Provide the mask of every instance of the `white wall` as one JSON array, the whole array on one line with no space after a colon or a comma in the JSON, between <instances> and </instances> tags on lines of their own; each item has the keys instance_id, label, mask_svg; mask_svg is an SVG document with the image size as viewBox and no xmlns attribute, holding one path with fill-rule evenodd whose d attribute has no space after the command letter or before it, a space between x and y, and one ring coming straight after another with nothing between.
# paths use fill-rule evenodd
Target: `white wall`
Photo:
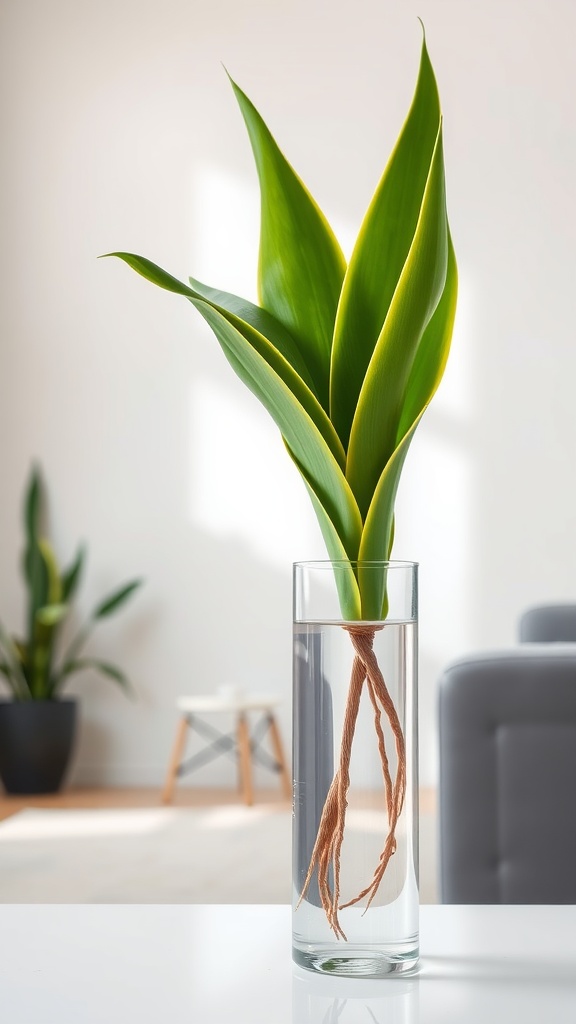
<instances>
[{"instance_id":1,"label":"white wall","mask_svg":"<svg viewBox=\"0 0 576 1024\"><path fill-rule=\"evenodd\" d=\"M5 0L0 9L1 141L0 528L0 614L13 627L23 611L18 567L21 495L32 457L40 458L50 485L52 533L62 558L70 558L78 538L89 542L90 560L79 611L121 580L142 574L147 587L127 611L102 629L91 650L126 667L138 688L139 701L128 703L110 684L88 677L75 688L82 693L83 725L75 781L156 784L163 776L174 723L174 697L182 691L200 692L228 681L274 689L286 697L283 730L289 732L291 560L325 555L309 502L266 415L233 375L211 335L188 305L147 285L116 261L97 261L96 255L120 248L142 252L180 276L190 273L229 290L254 295L258 209L256 180L244 127L220 61L250 94L349 248L411 99L421 42L417 14L423 17L444 105L449 208L461 274L461 302L448 377L412 448L401 489L396 555L421 562L422 775L426 783L436 776L434 684L444 663L465 650L513 642L517 614L533 601L576 597L576 523L574 382L576 378L574 242L576 224L575 5L567 0L355 0L211 1L151 0ZM208 777L222 782L229 773L224 763Z\"/></svg>"}]
</instances>

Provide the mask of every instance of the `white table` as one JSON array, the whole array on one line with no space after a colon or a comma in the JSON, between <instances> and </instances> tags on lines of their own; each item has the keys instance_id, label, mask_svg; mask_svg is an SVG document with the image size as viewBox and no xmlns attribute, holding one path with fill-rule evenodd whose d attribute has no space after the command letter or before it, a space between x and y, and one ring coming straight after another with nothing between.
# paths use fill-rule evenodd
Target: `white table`
<instances>
[{"instance_id":1,"label":"white table","mask_svg":"<svg viewBox=\"0 0 576 1024\"><path fill-rule=\"evenodd\" d=\"M426 1024L572 1024L576 1019L576 907L423 907L421 912L422 968L418 978L369 981L320 977L293 967L290 956L290 911L285 906L5 906L0 906L0 1003L2 1018L8 1024L249 1024Z\"/></svg>"}]
</instances>

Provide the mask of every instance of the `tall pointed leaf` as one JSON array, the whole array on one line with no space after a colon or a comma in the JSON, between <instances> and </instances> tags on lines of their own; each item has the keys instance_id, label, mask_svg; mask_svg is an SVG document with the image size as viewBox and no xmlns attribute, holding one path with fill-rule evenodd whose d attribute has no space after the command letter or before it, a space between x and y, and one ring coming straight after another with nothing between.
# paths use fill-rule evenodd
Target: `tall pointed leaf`
<instances>
[{"instance_id":1,"label":"tall pointed leaf","mask_svg":"<svg viewBox=\"0 0 576 1024\"><path fill-rule=\"evenodd\" d=\"M31 637L30 662L32 692L35 698L46 697L49 690L49 680L53 655L54 635L57 627L64 618L68 610L68 605L62 602L62 584L56 557L51 543L44 538L39 538L37 544L45 569L47 585L45 603L36 609Z\"/></svg>"},{"instance_id":2,"label":"tall pointed leaf","mask_svg":"<svg viewBox=\"0 0 576 1024\"><path fill-rule=\"evenodd\" d=\"M415 235L383 327L366 374L353 421L348 452L346 474L359 505L361 513L365 515L382 471L394 451L405 391L419 343L444 290L447 268L448 248L442 140L440 127L433 155Z\"/></svg>"},{"instance_id":3,"label":"tall pointed leaf","mask_svg":"<svg viewBox=\"0 0 576 1024\"><path fill-rule=\"evenodd\" d=\"M62 585L57 562L54 550L50 542L44 538L38 539L38 545L46 571L47 583L46 604L59 604L62 599Z\"/></svg>"},{"instance_id":4,"label":"tall pointed leaf","mask_svg":"<svg viewBox=\"0 0 576 1024\"><path fill-rule=\"evenodd\" d=\"M408 450L418 425L441 380L448 355L456 308L457 290L457 270L452 244L449 236L448 268L443 294L420 343L408 384L399 431L399 443L392 457L385 467L375 491L365 522L360 549L360 559L375 560L389 558L391 543L387 543L388 535L392 539L394 524L394 506L401 473ZM372 572L363 574L360 569L359 579L362 601L363 617L377 616L386 599L385 572L379 580Z\"/></svg>"},{"instance_id":5,"label":"tall pointed leaf","mask_svg":"<svg viewBox=\"0 0 576 1024\"><path fill-rule=\"evenodd\" d=\"M304 480L316 514L329 557L335 563L334 576L338 593L341 612L344 619L350 621L355 621L361 618L361 601L358 583L349 557L341 542L332 522L309 483Z\"/></svg>"},{"instance_id":6,"label":"tall pointed leaf","mask_svg":"<svg viewBox=\"0 0 576 1024\"><path fill-rule=\"evenodd\" d=\"M299 461L291 450L289 445L285 442L288 453L298 468L303 478L314 508L327 549L330 559L338 564L335 579L339 597L342 614L345 619L352 621L361 618L361 604L360 593L357 580L350 561L352 554L346 550L333 523L316 493L313 485Z\"/></svg>"},{"instance_id":7,"label":"tall pointed leaf","mask_svg":"<svg viewBox=\"0 0 576 1024\"><path fill-rule=\"evenodd\" d=\"M315 393L315 387L304 356L296 343L287 330L270 312L238 296L209 286L189 276L189 287L146 258L124 252L114 252L106 255L120 258L145 278L160 287L177 294L204 299L225 315L230 314L229 320L241 330L243 326L251 326L262 336L282 355L310 390Z\"/></svg>"},{"instance_id":8,"label":"tall pointed leaf","mask_svg":"<svg viewBox=\"0 0 576 1024\"><path fill-rule=\"evenodd\" d=\"M342 469L345 462L345 455L342 445L328 416L313 393L280 351L250 323L241 319L238 315L197 292L145 258L129 253L118 252L110 254L120 258L144 277L162 288L187 297L204 315L203 310L209 307L228 321L231 325L268 363L293 393L297 401L306 411L316 425ZM198 306L196 300L201 300L201 306Z\"/></svg>"},{"instance_id":9,"label":"tall pointed leaf","mask_svg":"<svg viewBox=\"0 0 576 1024\"><path fill-rule=\"evenodd\" d=\"M189 276L189 283L197 294L208 301L218 309L228 311L236 318L251 326L268 340L288 362L309 388L315 393L315 386L304 357L291 335L269 311L233 294L212 288Z\"/></svg>"},{"instance_id":10,"label":"tall pointed leaf","mask_svg":"<svg viewBox=\"0 0 576 1024\"><path fill-rule=\"evenodd\" d=\"M383 325L413 240L440 123L440 107L435 75L423 40L419 74L413 101L401 133L363 221L345 277L335 327L330 386L330 415L346 448L358 398L367 369Z\"/></svg>"},{"instance_id":11,"label":"tall pointed leaf","mask_svg":"<svg viewBox=\"0 0 576 1024\"><path fill-rule=\"evenodd\" d=\"M456 261L451 239L449 234L448 239L448 263L445 287L438 305L425 331L417 351L407 386L398 433L398 441L402 438L414 421L431 401L441 381L448 358L456 311L458 284Z\"/></svg>"},{"instance_id":12,"label":"tall pointed leaf","mask_svg":"<svg viewBox=\"0 0 576 1024\"><path fill-rule=\"evenodd\" d=\"M142 585L142 580L138 579L124 585L107 597L96 607L91 616L94 620L103 618L115 612L120 606L124 604L137 588Z\"/></svg>"},{"instance_id":13,"label":"tall pointed leaf","mask_svg":"<svg viewBox=\"0 0 576 1024\"><path fill-rule=\"evenodd\" d=\"M280 429L283 436L313 485L318 498L332 522L349 556L354 557L358 548L362 524L357 506L349 486L339 465L319 430L282 379L229 321L206 302L192 299L193 303L211 326L229 362L240 378L264 405Z\"/></svg>"},{"instance_id":14,"label":"tall pointed leaf","mask_svg":"<svg viewBox=\"0 0 576 1024\"><path fill-rule=\"evenodd\" d=\"M6 675L14 695L18 699L26 699L30 697L30 693L28 685L14 640L0 621L0 649L4 652L5 658L4 662Z\"/></svg>"},{"instance_id":15,"label":"tall pointed leaf","mask_svg":"<svg viewBox=\"0 0 576 1024\"><path fill-rule=\"evenodd\" d=\"M88 669L92 669L112 679L128 691L130 688L128 680L124 673L116 667L99 659L91 658L80 658L73 661L68 662L58 678L58 687L69 675Z\"/></svg>"},{"instance_id":16,"label":"tall pointed leaf","mask_svg":"<svg viewBox=\"0 0 576 1024\"><path fill-rule=\"evenodd\" d=\"M330 359L335 318L346 265L341 249L323 214L280 150L257 110L240 88L231 79L233 88L248 130L259 176L261 196L261 224L259 266L259 290L261 302L288 330L304 355L322 405L328 410Z\"/></svg>"},{"instance_id":17,"label":"tall pointed leaf","mask_svg":"<svg viewBox=\"0 0 576 1024\"><path fill-rule=\"evenodd\" d=\"M28 587L27 604L28 629L30 638L33 638L35 621L37 610L47 602L49 585L48 570L40 549L39 540L42 524L44 498L42 480L38 466L33 466L25 497L24 510L24 522L26 537L26 545L23 557L23 572Z\"/></svg>"},{"instance_id":18,"label":"tall pointed leaf","mask_svg":"<svg viewBox=\"0 0 576 1024\"><path fill-rule=\"evenodd\" d=\"M409 447L421 417L421 415L413 424L394 452L381 475L368 511L360 545L359 560L366 562L385 560L389 558L394 527L394 507L400 476ZM359 567L359 582L362 604L362 618L370 620L380 619L382 610L386 596L386 577L384 571L380 577L371 569L364 573Z\"/></svg>"},{"instance_id":19,"label":"tall pointed leaf","mask_svg":"<svg viewBox=\"0 0 576 1024\"><path fill-rule=\"evenodd\" d=\"M26 493L24 507L24 517L25 529L29 545L37 540L40 532L43 498L41 477L38 467L34 466L32 470Z\"/></svg>"},{"instance_id":20,"label":"tall pointed leaf","mask_svg":"<svg viewBox=\"0 0 576 1024\"><path fill-rule=\"evenodd\" d=\"M86 554L85 547L80 547L74 560L68 569L62 575L62 597L64 601L70 601L76 592L81 576Z\"/></svg>"}]
</instances>

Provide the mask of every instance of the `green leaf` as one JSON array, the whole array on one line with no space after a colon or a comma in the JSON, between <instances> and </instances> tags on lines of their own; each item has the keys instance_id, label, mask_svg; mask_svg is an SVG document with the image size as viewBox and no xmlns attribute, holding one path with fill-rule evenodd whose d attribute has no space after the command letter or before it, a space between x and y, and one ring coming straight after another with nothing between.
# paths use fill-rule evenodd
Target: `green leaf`
<instances>
[{"instance_id":1,"label":"green leaf","mask_svg":"<svg viewBox=\"0 0 576 1024\"><path fill-rule=\"evenodd\" d=\"M446 215L441 127L434 151L415 235L362 387L350 434L346 473L362 514L366 513L379 478L395 448L406 388L420 341L441 297L446 281L448 253L448 233Z\"/></svg>"},{"instance_id":2,"label":"green leaf","mask_svg":"<svg viewBox=\"0 0 576 1024\"><path fill-rule=\"evenodd\" d=\"M28 589L27 610L28 634L32 645L37 610L48 602L49 578L47 566L40 550L39 541L44 500L44 491L40 472L37 466L33 466L26 492L24 506L24 521L26 537L26 545L23 558L23 570Z\"/></svg>"},{"instance_id":3,"label":"green leaf","mask_svg":"<svg viewBox=\"0 0 576 1024\"><path fill-rule=\"evenodd\" d=\"M286 449L302 475L314 508L327 549L330 559L338 564L335 570L335 579L343 617L348 620L358 620L361 616L361 603L358 583L348 555L333 523L316 493L313 486L301 464L285 441Z\"/></svg>"},{"instance_id":4,"label":"green leaf","mask_svg":"<svg viewBox=\"0 0 576 1024\"><path fill-rule=\"evenodd\" d=\"M12 669L7 661L0 661L0 672L6 679L11 689L12 689Z\"/></svg>"},{"instance_id":5,"label":"green leaf","mask_svg":"<svg viewBox=\"0 0 576 1024\"><path fill-rule=\"evenodd\" d=\"M49 579L47 567L38 544L35 540L28 550L27 561L30 567L30 580L28 598L28 614L29 636L32 636L37 610L48 602Z\"/></svg>"},{"instance_id":6,"label":"green leaf","mask_svg":"<svg viewBox=\"0 0 576 1024\"><path fill-rule=\"evenodd\" d=\"M38 607L45 603L47 599L49 582L47 568L43 558L36 538L34 538L26 549L24 557L25 575L28 586L28 607L29 621L32 621Z\"/></svg>"},{"instance_id":7,"label":"green leaf","mask_svg":"<svg viewBox=\"0 0 576 1024\"><path fill-rule=\"evenodd\" d=\"M37 544L46 569L47 586L46 603L52 605L56 605L60 603L62 598L62 585L58 565L53 548L49 541L44 538L39 538Z\"/></svg>"},{"instance_id":8,"label":"green leaf","mask_svg":"<svg viewBox=\"0 0 576 1024\"><path fill-rule=\"evenodd\" d=\"M50 695L50 676L51 644L43 638L33 646L30 676L30 687L33 699L48 699Z\"/></svg>"},{"instance_id":9,"label":"green leaf","mask_svg":"<svg viewBox=\"0 0 576 1024\"><path fill-rule=\"evenodd\" d=\"M204 310L209 307L227 320L230 324L265 360L287 385L300 405L304 408L319 430L340 466L344 468L345 454L340 441L330 420L314 394L279 350L251 324L241 319L234 313L203 297L192 289L148 260L134 254L117 252L109 254L121 259L148 280L162 288L184 296L197 307L204 317Z\"/></svg>"},{"instance_id":10,"label":"green leaf","mask_svg":"<svg viewBox=\"0 0 576 1024\"><path fill-rule=\"evenodd\" d=\"M40 523L43 507L43 490L40 472L37 466L34 466L31 473L26 493L24 507L24 517L25 529L29 546L37 541L40 529Z\"/></svg>"},{"instance_id":11,"label":"green leaf","mask_svg":"<svg viewBox=\"0 0 576 1024\"><path fill-rule=\"evenodd\" d=\"M327 221L315 202L280 150L257 110L240 88L230 80L247 127L259 176L261 197L261 222L259 268L259 292L261 302L291 334L303 354L315 385L315 389L324 408L328 409L330 358L334 325L346 264L340 247Z\"/></svg>"},{"instance_id":12,"label":"green leaf","mask_svg":"<svg viewBox=\"0 0 576 1024\"><path fill-rule=\"evenodd\" d=\"M356 558L362 525L357 505L340 467L324 438L313 421L281 378L267 362L221 314L203 301L191 300L211 326L229 362L240 378L264 405L280 429L284 438L304 471L307 480L312 482L316 494L336 530L348 557Z\"/></svg>"},{"instance_id":13,"label":"green leaf","mask_svg":"<svg viewBox=\"0 0 576 1024\"><path fill-rule=\"evenodd\" d=\"M5 657L4 664L8 666L10 674L7 677L14 693L20 700L30 696L30 691L23 670L16 645L10 635L0 621L0 646L4 653Z\"/></svg>"},{"instance_id":14,"label":"green leaf","mask_svg":"<svg viewBox=\"0 0 576 1024\"><path fill-rule=\"evenodd\" d=\"M457 272L446 216L441 114L437 87L424 40L416 89L406 122L365 217L348 270L338 243L319 208L286 160L257 110L238 86L231 82L247 127L259 175L261 198L259 293L264 310L232 294L216 290L190 278L190 288L139 256L115 253L151 282L188 298L212 328L232 368L272 415L310 494L331 559L345 566L337 585L344 618L376 620L387 614L387 571L364 571L355 562L386 562L390 556L394 527L394 505L401 472L414 432L441 379L445 367L455 315ZM73 664L89 632L85 627L70 649L69 664Z\"/></svg>"},{"instance_id":15,"label":"green leaf","mask_svg":"<svg viewBox=\"0 0 576 1024\"><path fill-rule=\"evenodd\" d=\"M394 507L400 476L411 441L423 413L419 417L397 447L381 475L366 517L359 552L359 562L372 562L389 559L392 544L394 527ZM369 568L365 573L359 566L358 576L362 605L362 618L373 621L380 618L386 597L386 571L379 575Z\"/></svg>"},{"instance_id":16,"label":"green leaf","mask_svg":"<svg viewBox=\"0 0 576 1024\"><path fill-rule=\"evenodd\" d=\"M142 585L143 580L137 579L123 586L103 600L92 613L91 618L95 620L103 618L115 612L126 602L136 589Z\"/></svg>"},{"instance_id":17,"label":"green leaf","mask_svg":"<svg viewBox=\"0 0 576 1024\"><path fill-rule=\"evenodd\" d=\"M280 352L308 387L315 393L315 387L304 357L291 335L270 312L242 298L227 292L215 289L204 284L189 276L189 282L198 297L203 298L220 311L226 311L234 315L234 320L230 320L238 327L237 320L251 326Z\"/></svg>"},{"instance_id":18,"label":"green leaf","mask_svg":"<svg viewBox=\"0 0 576 1024\"><path fill-rule=\"evenodd\" d=\"M132 253L122 252L113 252L105 255L120 258L147 280L166 290L191 298L204 299L225 316L242 332L243 327L251 327L268 341L286 360L310 390L314 391L314 384L304 358L293 338L271 313L236 295L210 287L191 277L189 279L190 287L177 279L149 260Z\"/></svg>"},{"instance_id":19,"label":"green leaf","mask_svg":"<svg viewBox=\"0 0 576 1024\"><path fill-rule=\"evenodd\" d=\"M53 627L61 622L69 610L69 605L62 603L56 603L44 606L37 611L36 616L36 620L41 626L48 627Z\"/></svg>"},{"instance_id":20,"label":"green leaf","mask_svg":"<svg viewBox=\"0 0 576 1024\"><path fill-rule=\"evenodd\" d=\"M425 331L417 351L407 386L398 433L398 441L409 430L412 424L429 403L437 390L443 375L449 353L456 311L458 284L457 266L450 236L448 234L448 261L446 283L439 303Z\"/></svg>"},{"instance_id":21,"label":"green leaf","mask_svg":"<svg viewBox=\"0 0 576 1024\"><path fill-rule=\"evenodd\" d=\"M346 448L358 399L367 369L386 317L414 237L440 122L440 105L435 76L423 41L419 74L413 101L401 133L363 221L345 277L336 320L332 356L330 392L331 417Z\"/></svg>"},{"instance_id":22,"label":"green leaf","mask_svg":"<svg viewBox=\"0 0 576 1024\"><path fill-rule=\"evenodd\" d=\"M456 309L457 291L457 270L452 243L449 236L448 266L445 287L440 301L423 335L409 379L399 432L400 436L399 444L381 476L366 518L360 549L360 558L364 560L389 559L392 545L394 522L394 507L400 476L409 447L417 427L441 380L448 356ZM383 607L386 597L386 584L384 575L379 581L372 574L359 572L359 578L364 616L377 617L376 612ZM390 535L390 543L385 541Z\"/></svg>"},{"instance_id":23,"label":"green leaf","mask_svg":"<svg viewBox=\"0 0 576 1024\"><path fill-rule=\"evenodd\" d=\"M45 698L50 693L50 675L56 632L56 628L68 612L68 605L62 602L62 585L58 567L52 546L45 538L39 538L37 544L45 571L46 584L44 602L35 610L29 649L29 675L31 692L35 699Z\"/></svg>"},{"instance_id":24,"label":"green leaf","mask_svg":"<svg viewBox=\"0 0 576 1024\"><path fill-rule=\"evenodd\" d=\"M81 658L67 663L63 668L57 679L52 692L55 692L59 686L63 683L64 679L70 675L84 670L91 669L97 671L111 679L120 685L125 690L130 691L130 685L128 680L124 673L115 666L101 660L92 658Z\"/></svg>"},{"instance_id":25,"label":"green leaf","mask_svg":"<svg viewBox=\"0 0 576 1024\"><path fill-rule=\"evenodd\" d=\"M64 572L62 576L62 600L70 602L76 592L80 580L85 558L86 552L84 547L80 547L74 560L69 569Z\"/></svg>"},{"instance_id":26,"label":"green leaf","mask_svg":"<svg viewBox=\"0 0 576 1024\"><path fill-rule=\"evenodd\" d=\"M21 640L17 636L12 636L12 641L18 657L20 663L25 664L27 660L28 652L28 646L26 642Z\"/></svg>"}]
</instances>

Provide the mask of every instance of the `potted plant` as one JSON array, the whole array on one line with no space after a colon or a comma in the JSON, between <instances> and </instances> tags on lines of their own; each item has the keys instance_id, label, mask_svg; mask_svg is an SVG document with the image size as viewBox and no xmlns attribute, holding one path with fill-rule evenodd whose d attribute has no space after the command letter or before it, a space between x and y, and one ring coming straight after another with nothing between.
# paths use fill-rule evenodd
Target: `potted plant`
<instances>
[{"instance_id":1,"label":"potted plant","mask_svg":"<svg viewBox=\"0 0 576 1024\"><path fill-rule=\"evenodd\" d=\"M410 111L365 217L348 264L325 217L284 156L254 105L233 81L232 86L246 124L259 176L261 196L259 306L191 279L183 283L144 257L124 252L113 253L154 284L187 298L211 327L233 369L271 414L310 495L331 559L319 568L318 593L325 594L331 578L336 598L330 603L310 602L311 612L295 589L294 823L295 845L294 956L304 966L341 974L387 974L413 969L418 957L417 894L417 812L414 647L416 611L416 566L391 564L395 500L401 472L413 435L440 382L448 356L456 308L457 270L446 214L442 121L436 82L424 39L418 79ZM355 857L345 849L346 815L350 799L353 744L362 718L371 722L371 737L353 747L362 757L369 742L374 747L382 838L375 854L362 848L358 873L343 891L342 872ZM315 598L315 574L296 568L295 583L306 577L303 594ZM304 769L299 747L313 747ZM311 738L300 745L300 733Z\"/></svg>"},{"instance_id":2,"label":"potted plant","mask_svg":"<svg viewBox=\"0 0 576 1024\"><path fill-rule=\"evenodd\" d=\"M69 568L61 572L52 546L44 530L45 494L43 482L38 468L33 467L27 487L24 505L24 523L26 539L22 567L27 593L26 623L24 636L13 636L0 621L0 673L11 694L10 701L0 701L0 776L8 793L42 793L58 791L72 751L77 715L77 702L73 699L62 699L61 694L65 685L73 675L87 669L95 670L127 689L129 683L122 671L115 666L92 656L83 656L82 651L95 625L120 609L140 585L141 580L134 580L120 587L99 603L68 645L60 650L61 631L70 611L80 580L85 560L85 549L81 547Z\"/></svg>"}]
</instances>

